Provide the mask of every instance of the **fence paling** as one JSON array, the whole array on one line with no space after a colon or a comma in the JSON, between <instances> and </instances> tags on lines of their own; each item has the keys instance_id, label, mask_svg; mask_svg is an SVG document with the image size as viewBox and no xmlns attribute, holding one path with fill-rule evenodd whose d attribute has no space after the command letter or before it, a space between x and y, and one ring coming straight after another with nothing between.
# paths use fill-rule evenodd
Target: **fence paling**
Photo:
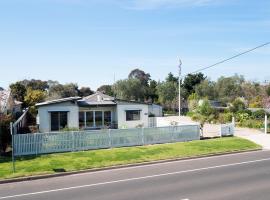
<instances>
[{"instance_id":1,"label":"fence paling","mask_svg":"<svg viewBox=\"0 0 270 200\"><path fill-rule=\"evenodd\" d=\"M185 125L181 126L176 126L153 128L125 129L104 130L92 131L68 132L48 133L26 134L22 134L14 135L15 149L15 155L35 155L48 153L65 152L86 150L130 146L135 146L153 144L177 142L185 141L198 140L200 139L200 134L198 125Z\"/></svg>"}]
</instances>

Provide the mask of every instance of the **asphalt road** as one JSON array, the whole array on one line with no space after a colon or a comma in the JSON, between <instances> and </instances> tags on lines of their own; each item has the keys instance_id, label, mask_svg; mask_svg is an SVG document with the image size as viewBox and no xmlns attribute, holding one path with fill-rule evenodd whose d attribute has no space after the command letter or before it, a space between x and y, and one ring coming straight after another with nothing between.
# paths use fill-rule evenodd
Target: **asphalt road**
<instances>
[{"instance_id":1,"label":"asphalt road","mask_svg":"<svg viewBox=\"0 0 270 200\"><path fill-rule=\"evenodd\" d=\"M222 156L181 161L144 166L110 170L98 172L54 178L24 182L0 185L0 200L6 199L33 200L118 200L215 200L255 200L270 200L270 151L261 151L259 152L254 152Z\"/></svg>"}]
</instances>

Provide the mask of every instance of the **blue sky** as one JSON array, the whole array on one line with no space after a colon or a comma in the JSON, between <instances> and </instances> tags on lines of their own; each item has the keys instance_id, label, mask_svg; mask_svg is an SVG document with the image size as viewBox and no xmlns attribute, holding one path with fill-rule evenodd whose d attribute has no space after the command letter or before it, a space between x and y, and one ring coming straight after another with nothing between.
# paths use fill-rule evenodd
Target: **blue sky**
<instances>
[{"instance_id":1,"label":"blue sky","mask_svg":"<svg viewBox=\"0 0 270 200\"><path fill-rule=\"evenodd\" d=\"M118 79L126 78L131 69L138 67L151 74L153 79L163 80L169 72L177 73L178 58L183 60L183 72L187 73L208 65L265 42L270 42L270 1L265 0L115 0L0 0L0 86L7 87L12 82L23 79L28 78L57 80L62 83L76 82L81 86L89 86L94 89L103 84L113 84L114 76ZM270 78L270 47L268 46L257 51L215 68L203 72L213 80L222 75L228 76L237 73L245 75L247 79L262 81Z\"/></svg>"}]
</instances>

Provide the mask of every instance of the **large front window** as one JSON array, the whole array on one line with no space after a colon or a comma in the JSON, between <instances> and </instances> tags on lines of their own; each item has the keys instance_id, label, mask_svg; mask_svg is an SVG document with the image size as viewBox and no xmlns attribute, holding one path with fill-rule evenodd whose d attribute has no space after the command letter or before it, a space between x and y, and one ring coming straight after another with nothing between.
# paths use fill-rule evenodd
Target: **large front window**
<instances>
[{"instance_id":1,"label":"large front window","mask_svg":"<svg viewBox=\"0 0 270 200\"><path fill-rule=\"evenodd\" d=\"M86 112L86 127L93 127L94 125L94 118L93 113L91 110L90 112Z\"/></svg>"},{"instance_id":2,"label":"large front window","mask_svg":"<svg viewBox=\"0 0 270 200\"><path fill-rule=\"evenodd\" d=\"M68 123L68 119L67 112L51 112L51 131L58 131L67 127Z\"/></svg>"},{"instance_id":3,"label":"large front window","mask_svg":"<svg viewBox=\"0 0 270 200\"><path fill-rule=\"evenodd\" d=\"M95 127L99 127L108 126L111 124L112 120L111 115L111 111L82 111L80 112L79 113L79 122L80 128Z\"/></svg>"},{"instance_id":4,"label":"large front window","mask_svg":"<svg viewBox=\"0 0 270 200\"><path fill-rule=\"evenodd\" d=\"M126 111L126 121L139 121L140 119L140 115L141 111L139 110L130 110Z\"/></svg>"}]
</instances>

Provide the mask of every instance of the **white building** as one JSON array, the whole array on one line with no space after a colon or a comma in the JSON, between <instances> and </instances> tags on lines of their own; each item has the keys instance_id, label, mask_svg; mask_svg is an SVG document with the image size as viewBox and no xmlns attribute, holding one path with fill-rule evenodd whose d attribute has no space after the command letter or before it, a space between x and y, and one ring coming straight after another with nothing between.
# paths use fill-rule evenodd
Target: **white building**
<instances>
[{"instance_id":1,"label":"white building","mask_svg":"<svg viewBox=\"0 0 270 200\"><path fill-rule=\"evenodd\" d=\"M144 103L140 102L120 100L104 94L100 92L94 94L84 98L76 97L65 98L36 104L38 111L38 117L37 121L39 125L40 132L45 132L58 131L64 128L96 129L105 128L124 128L149 127L149 115L152 116L158 117L162 116L162 107L157 105Z\"/></svg>"}]
</instances>

